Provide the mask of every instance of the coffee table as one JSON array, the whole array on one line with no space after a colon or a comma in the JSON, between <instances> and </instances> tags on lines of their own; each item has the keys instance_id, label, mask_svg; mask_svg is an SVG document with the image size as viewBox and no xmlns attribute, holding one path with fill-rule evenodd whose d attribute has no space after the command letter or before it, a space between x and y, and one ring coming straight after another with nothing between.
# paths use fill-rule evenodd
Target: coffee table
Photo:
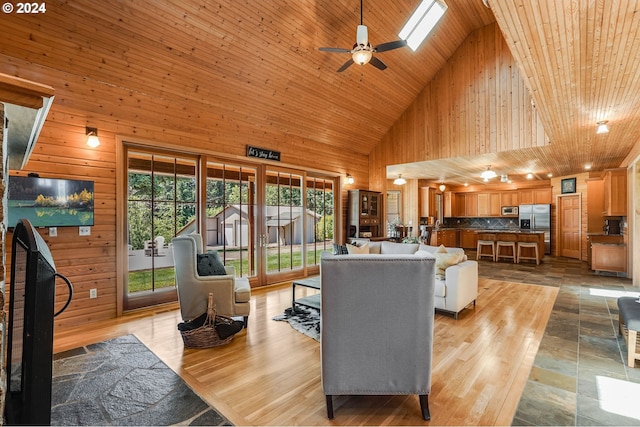
<instances>
[{"instance_id":1,"label":"coffee table","mask_svg":"<svg viewBox=\"0 0 640 427\"><path fill-rule=\"evenodd\" d=\"M296 286L306 287L308 288L320 290L321 287L320 276L314 276L301 279L297 279L292 281L292 310L295 311L296 309L296 304L314 308L320 309L320 292L309 296L296 299Z\"/></svg>"}]
</instances>

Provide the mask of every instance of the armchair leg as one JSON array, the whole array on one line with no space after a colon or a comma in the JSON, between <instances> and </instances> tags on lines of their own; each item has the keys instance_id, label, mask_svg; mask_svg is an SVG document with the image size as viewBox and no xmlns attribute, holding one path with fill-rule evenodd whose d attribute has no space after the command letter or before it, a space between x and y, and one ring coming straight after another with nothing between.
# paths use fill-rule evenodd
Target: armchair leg
<instances>
[{"instance_id":1,"label":"armchair leg","mask_svg":"<svg viewBox=\"0 0 640 427\"><path fill-rule=\"evenodd\" d=\"M429 421L430 419L430 414L428 404L428 395L419 395L420 406L423 419Z\"/></svg>"},{"instance_id":2,"label":"armchair leg","mask_svg":"<svg viewBox=\"0 0 640 427\"><path fill-rule=\"evenodd\" d=\"M327 417L329 419L333 419L334 417L333 408L332 395L326 395L326 399Z\"/></svg>"},{"instance_id":3,"label":"armchair leg","mask_svg":"<svg viewBox=\"0 0 640 427\"><path fill-rule=\"evenodd\" d=\"M246 329L248 326L248 316L244 316L244 328Z\"/></svg>"}]
</instances>

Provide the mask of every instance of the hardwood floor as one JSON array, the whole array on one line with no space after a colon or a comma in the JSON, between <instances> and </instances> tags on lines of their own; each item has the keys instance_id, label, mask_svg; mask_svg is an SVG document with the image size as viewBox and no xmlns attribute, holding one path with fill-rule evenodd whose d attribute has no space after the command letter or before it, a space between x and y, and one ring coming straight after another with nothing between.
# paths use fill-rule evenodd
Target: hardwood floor
<instances>
[{"instance_id":1,"label":"hardwood floor","mask_svg":"<svg viewBox=\"0 0 640 427\"><path fill-rule=\"evenodd\" d=\"M429 402L432 419L428 423L422 420L417 396L341 396L334 399L335 420L326 419L325 401L320 382L320 355L318 343L291 328L286 322L275 322L270 319L291 305L290 283L253 290L251 312L248 329L238 334L231 343L223 347L198 350L184 348L176 325L180 320L176 304L130 314L120 319L68 329L55 333L54 353L130 333L135 335L177 373L200 395L236 425L507 425L511 424L557 294L557 288L486 279L480 279L477 305L462 312L456 322L451 315L436 314L432 386Z\"/></svg>"}]
</instances>

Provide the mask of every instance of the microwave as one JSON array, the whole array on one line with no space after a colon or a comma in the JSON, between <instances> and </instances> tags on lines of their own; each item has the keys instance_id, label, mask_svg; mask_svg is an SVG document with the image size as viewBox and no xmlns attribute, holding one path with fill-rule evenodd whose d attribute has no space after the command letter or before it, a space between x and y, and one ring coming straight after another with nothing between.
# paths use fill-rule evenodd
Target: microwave
<instances>
[{"instance_id":1,"label":"microwave","mask_svg":"<svg viewBox=\"0 0 640 427\"><path fill-rule=\"evenodd\" d=\"M518 215L518 207L516 206L506 206L502 207L502 215L505 216L514 215Z\"/></svg>"}]
</instances>

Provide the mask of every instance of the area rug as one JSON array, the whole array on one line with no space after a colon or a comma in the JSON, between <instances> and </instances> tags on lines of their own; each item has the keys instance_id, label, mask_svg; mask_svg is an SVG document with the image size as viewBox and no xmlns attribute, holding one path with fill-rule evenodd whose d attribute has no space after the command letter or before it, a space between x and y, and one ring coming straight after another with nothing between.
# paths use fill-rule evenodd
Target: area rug
<instances>
[{"instance_id":1,"label":"area rug","mask_svg":"<svg viewBox=\"0 0 640 427\"><path fill-rule=\"evenodd\" d=\"M189 388L183 380L132 334L54 355L52 393L52 425L231 425L229 421L205 402Z\"/></svg>"},{"instance_id":2,"label":"area rug","mask_svg":"<svg viewBox=\"0 0 640 427\"><path fill-rule=\"evenodd\" d=\"M297 331L319 342L320 338L320 314L318 309L301 306L297 306L295 312L291 308L287 308L284 313L284 314L273 317L273 320L280 321L286 321Z\"/></svg>"}]
</instances>

